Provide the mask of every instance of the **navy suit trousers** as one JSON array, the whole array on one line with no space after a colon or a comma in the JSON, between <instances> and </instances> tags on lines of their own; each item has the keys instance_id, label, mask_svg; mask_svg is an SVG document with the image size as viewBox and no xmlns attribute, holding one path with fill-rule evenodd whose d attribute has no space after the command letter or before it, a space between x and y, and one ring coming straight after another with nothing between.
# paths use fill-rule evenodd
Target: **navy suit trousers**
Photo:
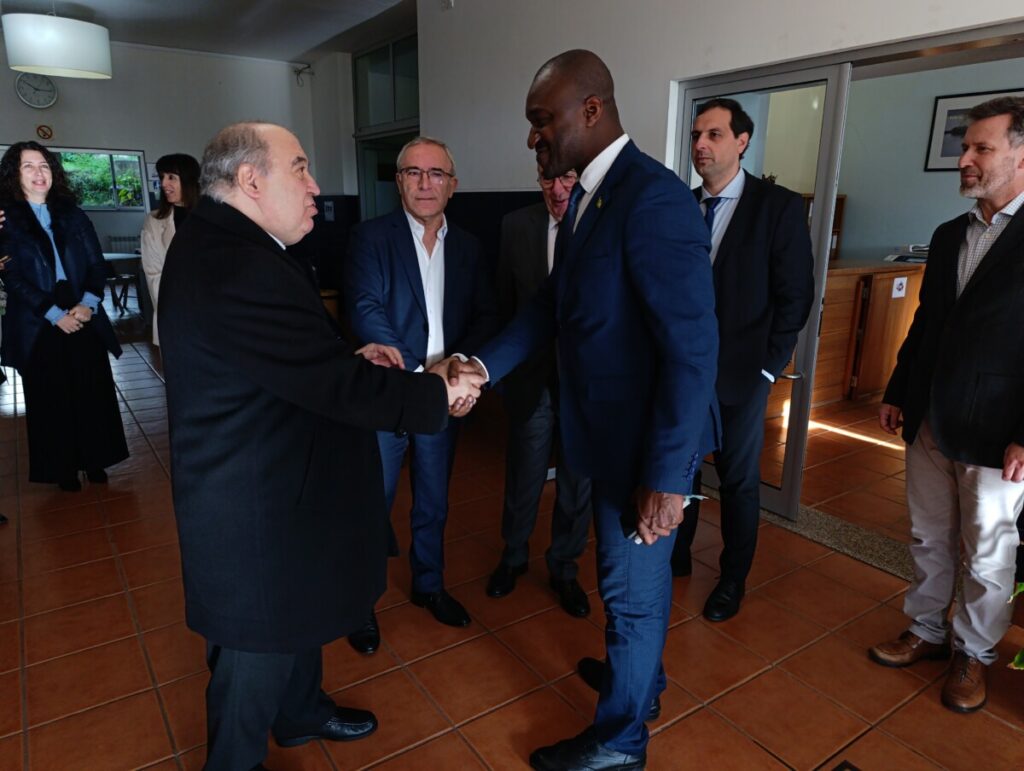
<instances>
[{"instance_id":1,"label":"navy suit trousers","mask_svg":"<svg viewBox=\"0 0 1024 771\"><path fill-rule=\"evenodd\" d=\"M607 665L593 724L600 742L613 749L630 754L644 753L649 736L645 721L653 699L666 688L662 659L671 608L672 578L669 560L676 535L660 538L651 546L636 544L624 535L623 521L635 521L634 487L593 480L592 497L597 545L597 563L599 592L605 605L606 623L605 636Z\"/></svg>"}]
</instances>

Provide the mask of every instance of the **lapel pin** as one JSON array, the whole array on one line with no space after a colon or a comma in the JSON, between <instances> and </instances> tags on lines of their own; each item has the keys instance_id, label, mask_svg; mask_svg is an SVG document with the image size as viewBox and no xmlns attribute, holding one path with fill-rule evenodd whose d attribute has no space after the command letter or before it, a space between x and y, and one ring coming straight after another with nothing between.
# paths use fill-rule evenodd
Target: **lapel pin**
<instances>
[{"instance_id":1,"label":"lapel pin","mask_svg":"<svg viewBox=\"0 0 1024 771\"><path fill-rule=\"evenodd\" d=\"M597 209L601 209L603 205L603 198L599 197L596 202L596 205L595 203Z\"/></svg>"}]
</instances>

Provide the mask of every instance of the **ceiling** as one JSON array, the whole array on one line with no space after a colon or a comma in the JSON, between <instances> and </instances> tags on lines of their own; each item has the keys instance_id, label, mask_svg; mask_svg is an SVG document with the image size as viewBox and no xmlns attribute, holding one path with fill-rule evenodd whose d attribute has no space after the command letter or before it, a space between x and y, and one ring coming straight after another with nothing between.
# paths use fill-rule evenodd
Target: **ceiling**
<instances>
[{"instance_id":1,"label":"ceiling","mask_svg":"<svg viewBox=\"0 0 1024 771\"><path fill-rule=\"evenodd\" d=\"M113 41L288 61L308 61L330 51L359 51L401 33L415 30L415 0L84 0L72 3L47 0L1 0L0 7L3 13L49 13L54 9L57 15L100 24L108 28Z\"/></svg>"}]
</instances>

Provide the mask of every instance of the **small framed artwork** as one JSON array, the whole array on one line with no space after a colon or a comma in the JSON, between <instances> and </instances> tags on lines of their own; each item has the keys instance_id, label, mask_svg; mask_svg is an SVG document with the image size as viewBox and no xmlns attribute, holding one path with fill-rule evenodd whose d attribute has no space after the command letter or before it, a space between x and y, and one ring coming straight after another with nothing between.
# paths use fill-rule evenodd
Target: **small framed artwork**
<instances>
[{"instance_id":1,"label":"small framed artwork","mask_svg":"<svg viewBox=\"0 0 1024 771\"><path fill-rule=\"evenodd\" d=\"M956 170L961 150L961 145L967 126L967 114L976 105L1000 96L1013 96L1024 97L1024 89L1006 91L980 92L936 97L926 158L925 171Z\"/></svg>"}]
</instances>

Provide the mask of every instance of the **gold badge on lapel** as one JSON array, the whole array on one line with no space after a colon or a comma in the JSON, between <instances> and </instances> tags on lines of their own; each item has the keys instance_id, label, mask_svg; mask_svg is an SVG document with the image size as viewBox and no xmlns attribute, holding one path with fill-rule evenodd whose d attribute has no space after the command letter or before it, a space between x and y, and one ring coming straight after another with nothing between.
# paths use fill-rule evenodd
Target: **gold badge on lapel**
<instances>
[{"instance_id":1,"label":"gold badge on lapel","mask_svg":"<svg viewBox=\"0 0 1024 771\"><path fill-rule=\"evenodd\" d=\"M599 197L596 202L596 205L595 203L597 209L601 209L603 205L603 198Z\"/></svg>"}]
</instances>

